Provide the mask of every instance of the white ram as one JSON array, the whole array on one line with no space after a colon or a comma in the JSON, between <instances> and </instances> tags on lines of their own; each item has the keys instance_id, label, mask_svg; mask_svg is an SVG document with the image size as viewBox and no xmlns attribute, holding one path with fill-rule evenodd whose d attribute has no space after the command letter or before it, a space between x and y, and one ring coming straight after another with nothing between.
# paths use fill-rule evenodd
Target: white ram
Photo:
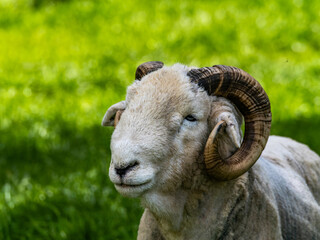
<instances>
[{"instance_id":1,"label":"white ram","mask_svg":"<svg viewBox=\"0 0 320 240\"><path fill-rule=\"evenodd\" d=\"M270 104L267 96L260 84L247 73L237 68L218 65L206 68L191 68L178 64L166 68L161 62L149 62L138 66L136 73L136 81L128 88L126 100L110 107L102 120L102 126L116 126L111 141L112 158L108 175L118 191L124 196L139 197L145 210L141 220L138 232L138 239L266 239L320 239L320 157L306 146L287 138L272 136L268 140L271 122ZM245 122L245 134L242 142L241 133L242 115Z\"/></svg>"}]
</instances>

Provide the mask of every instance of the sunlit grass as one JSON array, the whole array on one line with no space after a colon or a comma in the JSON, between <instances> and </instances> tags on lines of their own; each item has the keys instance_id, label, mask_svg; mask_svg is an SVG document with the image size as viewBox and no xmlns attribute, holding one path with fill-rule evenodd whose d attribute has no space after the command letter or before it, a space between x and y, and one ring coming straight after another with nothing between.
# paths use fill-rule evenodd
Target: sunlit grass
<instances>
[{"instance_id":1,"label":"sunlit grass","mask_svg":"<svg viewBox=\"0 0 320 240\"><path fill-rule=\"evenodd\" d=\"M160 60L169 65L178 62L199 67L217 64L234 65L247 71L263 84L271 100L273 116L272 133L291 137L307 144L319 153L320 95L319 75L320 71L320 24L318 20L319 1L233 1L128 1L124 2L99 0L95 1L13 0L0 1L0 205L0 239L134 239L142 210L136 200L124 199L116 193L107 175L110 152L108 148L112 129L102 129L99 124L107 108L112 104L124 98L126 86L133 81L135 69L143 61Z\"/></svg>"}]
</instances>

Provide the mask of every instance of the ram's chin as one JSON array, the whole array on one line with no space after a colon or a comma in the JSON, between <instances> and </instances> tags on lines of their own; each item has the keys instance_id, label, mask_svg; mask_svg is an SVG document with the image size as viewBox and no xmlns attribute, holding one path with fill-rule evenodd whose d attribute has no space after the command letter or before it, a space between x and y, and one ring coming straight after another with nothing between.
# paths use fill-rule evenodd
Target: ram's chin
<instances>
[{"instance_id":1,"label":"ram's chin","mask_svg":"<svg viewBox=\"0 0 320 240\"><path fill-rule=\"evenodd\" d=\"M128 197L135 198L140 197L151 188L152 185L151 182L147 182L147 183L135 185L117 184L115 184L115 187L118 192L122 195L126 197Z\"/></svg>"}]
</instances>

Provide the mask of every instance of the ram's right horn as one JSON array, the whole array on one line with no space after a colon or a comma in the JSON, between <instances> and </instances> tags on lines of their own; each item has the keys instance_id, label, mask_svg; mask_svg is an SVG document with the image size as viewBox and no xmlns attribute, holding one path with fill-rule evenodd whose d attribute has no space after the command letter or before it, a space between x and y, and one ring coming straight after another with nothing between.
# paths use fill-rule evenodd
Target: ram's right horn
<instances>
[{"instance_id":1,"label":"ram's right horn","mask_svg":"<svg viewBox=\"0 0 320 240\"><path fill-rule=\"evenodd\" d=\"M271 114L270 103L267 95L261 85L254 78L244 71L238 68L234 67L219 65L216 66L193 69L188 72L191 81L196 83L207 91L209 95L221 96L230 100L240 111L244 117L245 121L245 129L244 140L241 146L233 155L226 159L221 158L213 144L207 144L205 151L205 163L209 174L214 178L218 180L230 180L238 177L250 169L260 156L265 146L268 139L271 125Z\"/></svg>"}]
</instances>

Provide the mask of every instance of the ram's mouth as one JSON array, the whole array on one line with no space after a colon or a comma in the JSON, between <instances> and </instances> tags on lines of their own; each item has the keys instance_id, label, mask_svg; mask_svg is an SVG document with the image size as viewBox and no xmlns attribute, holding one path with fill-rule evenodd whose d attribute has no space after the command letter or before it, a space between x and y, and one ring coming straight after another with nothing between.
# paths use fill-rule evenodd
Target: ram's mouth
<instances>
[{"instance_id":1,"label":"ram's mouth","mask_svg":"<svg viewBox=\"0 0 320 240\"><path fill-rule=\"evenodd\" d=\"M126 184L122 183L118 184L114 184L118 187L125 188L135 188L140 187L149 183L150 182L145 182L147 183L135 184Z\"/></svg>"},{"instance_id":2,"label":"ram's mouth","mask_svg":"<svg viewBox=\"0 0 320 240\"><path fill-rule=\"evenodd\" d=\"M115 186L118 192L120 192L122 195L130 197L137 197L139 196L152 187L152 181L147 181L147 182L136 184L130 183L115 183Z\"/></svg>"},{"instance_id":3,"label":"ram's mouth","mask_svg":"<svg viewBox=\"0 0 320 240\"><path fill-rule=\"evenodd\" d=\"M116 186L126 188L130 188L130 187L134 188L143 186L151 183L152 180L148 180L144 182L140 183L129 183L121 180L121 182L119 183L115 183Z\"/></svg>"}]
</instances>

